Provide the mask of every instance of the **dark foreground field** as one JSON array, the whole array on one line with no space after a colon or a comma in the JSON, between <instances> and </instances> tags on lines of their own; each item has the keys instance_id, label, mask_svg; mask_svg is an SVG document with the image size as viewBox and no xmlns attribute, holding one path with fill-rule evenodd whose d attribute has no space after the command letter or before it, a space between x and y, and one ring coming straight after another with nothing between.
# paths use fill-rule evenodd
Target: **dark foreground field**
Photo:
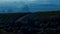
<instances>
[{"instance_id":1,"label":"dark foreground field","mask_svg":"<svg viewBox=\"0 0 60 34\"><path fill-rule=\"evenodd\" d=\"M60 11L55 11L57 12L53 11L55 12L43 12L29 13L10 13L4 14L0 14L0 34L60 34Z\"/></svg>"}]
</instances>

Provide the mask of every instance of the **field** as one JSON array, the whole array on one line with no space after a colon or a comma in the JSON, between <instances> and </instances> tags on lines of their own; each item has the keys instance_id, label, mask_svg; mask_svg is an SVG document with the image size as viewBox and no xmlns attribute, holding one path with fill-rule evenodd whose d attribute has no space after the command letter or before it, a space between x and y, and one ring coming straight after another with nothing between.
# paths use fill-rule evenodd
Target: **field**
<instances>
[{"instance_id":1,"label":"field","mask_svg":"<svg viewBox=\"0 0 60 34\"><path fill-rule=\"evenodd\" d=\"M60 32L60 11L54 11L52 12L43 12L29 13L10 13L4 14L0 14L0 34L60 34L59 30Z\"/></svg>"}]
</instances>

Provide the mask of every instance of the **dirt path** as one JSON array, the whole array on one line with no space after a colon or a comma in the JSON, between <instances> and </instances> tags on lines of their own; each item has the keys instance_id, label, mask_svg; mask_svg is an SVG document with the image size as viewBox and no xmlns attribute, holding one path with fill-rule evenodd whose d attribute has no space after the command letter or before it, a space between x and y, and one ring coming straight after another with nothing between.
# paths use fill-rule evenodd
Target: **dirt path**
<instances>
[{"instance_id":1,"label":"dirt path","mask_svg":"<svg viewBox=\"0 0 60 34\"><path fill-rule=\"evenodd\" d=\"M30 14L23 16L18 19L15 21L16 23L22 21L24 18L29 16Z\"/></svg>"}]
</instances>

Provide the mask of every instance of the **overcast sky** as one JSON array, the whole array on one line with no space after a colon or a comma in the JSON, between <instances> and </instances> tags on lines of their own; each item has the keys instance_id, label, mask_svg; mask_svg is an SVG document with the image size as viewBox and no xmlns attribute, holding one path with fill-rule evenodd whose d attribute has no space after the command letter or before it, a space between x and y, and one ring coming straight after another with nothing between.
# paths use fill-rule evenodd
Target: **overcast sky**
<instances>
[{"instance_id":1,"label":"overcast sky","mask_svg":"<svg viewBox=\"0 0 60 34\"><path fill-rule=\"evenodd\" d=\"M56 10L57 8L60 9L60 0L0 0L0 7L2 7L4 8L0 8L1 12L3 10L9 10L5 7L9 7L7 8L12 7L11 10L12 8L15 9L17 12L19 8L20 11L20 8L23 10L22 8L26 6L24 5L28 5L29 9L33 11L36 10L36 11L40 10L46 10L44 9L48 10L52 9L50 10ZM15 2L16 2L16 3L15 4ZM42 4L43 4L43 5L42 6ZM17 10L17 8L18 8L18 9ZM41 8L42 8L43 9L41 9Z\"/></svg>"},{"instance_id":2,"label":"overcast sky","mask_svg":"<svg viewBox=\"0 0 60 34\"><path fill-rule=\"evenodd\" d=\"M27 3L35 2L39 2L40 4L43 3L53 3L51 2L56 3L60 2L60 0L0 0L0 4L2 2L12 2L16 1L17 2L22 2L20 1L25 2L29 2Z\"/></svg>"}]
</instances>

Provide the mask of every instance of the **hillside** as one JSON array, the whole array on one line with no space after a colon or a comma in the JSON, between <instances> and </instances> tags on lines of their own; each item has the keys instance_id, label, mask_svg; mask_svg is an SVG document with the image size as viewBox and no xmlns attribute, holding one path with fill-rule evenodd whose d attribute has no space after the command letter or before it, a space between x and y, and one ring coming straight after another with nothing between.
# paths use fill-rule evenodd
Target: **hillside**
<instances>
[{"instance_id":1,"label":"hillside","mask_svg":"<svg viewBox=\"0 0 60 34\"><path fill-rule=\"evenodd\" d=\"M59 30L60 28L60 11L54 11L52 12L43 12L29 13L14 13L8 14L10 13L4 14L0 14L0 29L0 33L3 34L7 33L5 34L60 34ZM2 33L1 32L6 32L4 33ZM1 29L2 29L2 30L1 31Z\"/></svg>"}]
</instances>

